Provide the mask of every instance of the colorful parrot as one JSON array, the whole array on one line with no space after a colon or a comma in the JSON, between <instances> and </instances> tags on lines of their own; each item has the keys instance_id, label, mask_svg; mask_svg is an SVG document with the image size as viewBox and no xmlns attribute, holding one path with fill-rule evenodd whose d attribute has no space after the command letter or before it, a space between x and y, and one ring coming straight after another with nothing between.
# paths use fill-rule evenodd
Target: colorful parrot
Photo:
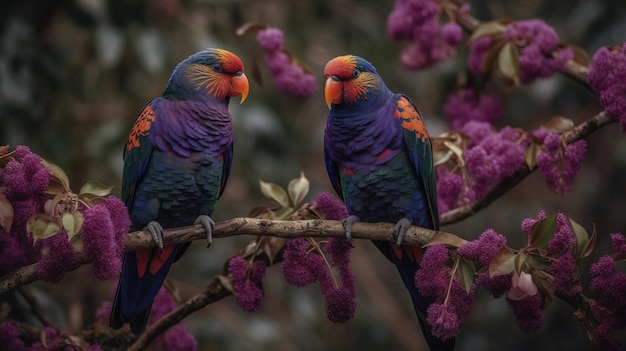
<instances>
[{"instance_id":1,"label":"colorful parrot","mask_svg":"<svg viewBox=\"0 0 626 351\"><path fill-rule=\"evenodd\" d=\"M404 284L409 292L423 332L430 348L434 350L450 350L454 348L454 339L444 341L434 337L426 320L428 307L433 301L420 295L413 281L422 255L422 247L401 244L403 236L410 225L414 225L439 230L436 187L431 142L418 110L406 96L392 93L369 62L358 56L348 55L337 57L329 61L325 68L325 98L329 109L324 140L325 162L332 186L345 203L350 216L343 220L347 236L350 241L352 224L358 221L395 223L396 243L373 241L376 246L397 268Z\"/></svg>"},{"instance_id":2,"label":"colorful parrot","mask_svg":"<svg viewBox=\"0 0 626 351\"><path fill-rule=\"evenodd\" d=\"M110 327L119 328L128 322L133 333L138 334L144 331L154 298L160 289L173 262L179 259L191 243L163 246L163 229L201 223L207 231L207 238L210 246L214 222L210 217L225 187L230 171L233 153L232 126L228 105L231 97L240 96L242 104L247 97L249 86L242 61L231 52L220 49L208 49L194 54L180 63L174 70L161 97L156 98L147 103L137 117L125 147L121 197L128 209L132 223L131 231L148 230L152 235L159 248L126 253L110 318Z\"/></svg>"}]
</instances>

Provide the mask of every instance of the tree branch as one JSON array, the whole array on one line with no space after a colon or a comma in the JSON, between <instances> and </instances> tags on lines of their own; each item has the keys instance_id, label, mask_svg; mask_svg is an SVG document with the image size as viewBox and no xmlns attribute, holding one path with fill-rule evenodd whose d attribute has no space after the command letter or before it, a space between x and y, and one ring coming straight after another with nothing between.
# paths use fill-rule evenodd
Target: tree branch
<instances>
[{"instance_id":1,"label":"tree branch","mask_svg":"<svg viewBox=\"0 0 626 351\"><path fill-rule=\"evenodd\" d=\"M308 237L345 237L345 229L340 221L317 220L304 220L284 221L250 218L235 218L225 221L216 223L213 234L213 238L222 238L239 235L270 236L285 238ZM358 222L353 225L353 238L387 241L393 241L394 224L388 223L370 223ZM0 294L10 291L19 286L27 284L39 279L36 274L37 263L21 268L3 277L0 281ZM164 231L164 244L168 245L206 239L206 232L200 224L181 228L168 229ZM451 236L451 234L414 226L407 230L403 243L414 245L423 245L436 235ZM149 232L145 231L136 231L127 234L125 252L148 248L155 248L156 246ZM68 271L74 270L90 262L82 256Z\"/></svg>"},{"instance_id":2,"label":"tree branch","mask_svg":"<svg viewBox=\"0 0 626 351\"><path fill-rule=\"evenodd\" d=\"M515 172L517 173L495 185L484 198L474 203L459 207L449 211L441 215L440 220L441 225L445 225L455 223L473 215L493 202L519 183L538 168L529 169L525 163ZM600 113L588 120L576 126L570 130L562 134L561 138L565 144L570 144L576 141L584 138L603 127L615 121L609 117L603 112Z\"/></svg>"}]
</instances>

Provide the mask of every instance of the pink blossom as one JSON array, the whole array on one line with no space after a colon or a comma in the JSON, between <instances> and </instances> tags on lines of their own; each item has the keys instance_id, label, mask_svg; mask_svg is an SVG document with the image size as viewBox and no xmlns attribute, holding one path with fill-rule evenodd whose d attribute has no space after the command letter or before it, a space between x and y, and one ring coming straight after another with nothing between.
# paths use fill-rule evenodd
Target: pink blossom
<instances>
[{"instance_id":1,"label":"pink blossom","mask_svg":"<svg viewBox=\"0 0 626 351\"><path fill-rule=\"evenodd\" d=\"M522 272L518 274L513 272L511 283L511 288L507 294L507 297L512 300L521 300L529 296L532 296L538 293L537 287L532 280L532 276L526 272Z\"/></svg>"},{"instance_id":2,"label":"pink blossom","mask_svg":"<svg viewBox=\"0 0 626 351\"><path fill-rule=\"evenodd\" d=\"M434 303L429 306L427 321L432 328L433 335L444 340L454 338L460 329L461 323L457 315L453 310L449 309L443 304L438 303Z\"/></svg>"}]
</instances>

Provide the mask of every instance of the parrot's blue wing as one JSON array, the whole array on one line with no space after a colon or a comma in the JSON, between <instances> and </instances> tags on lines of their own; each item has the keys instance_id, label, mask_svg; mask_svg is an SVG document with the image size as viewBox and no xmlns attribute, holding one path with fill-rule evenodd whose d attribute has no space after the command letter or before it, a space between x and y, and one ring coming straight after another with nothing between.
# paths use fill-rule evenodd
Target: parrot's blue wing
<instances>
[{"instance_id":1,"label":"parrot's blue wing","mask_svg":"<svg viewBox=\"0 0 626 351\"><path fill-rule=\"evenodd\" d=\"M432 229L439 230L439 220L437 202L437 196L435 172L433 162L432 145L418 110L412 102L405 96L401 94L396 106L395 118L401 119L403 130L403 139L408 157L412 164L416 174L424 190L429 207L432 225Z\"/></svg>"}]
</instances>

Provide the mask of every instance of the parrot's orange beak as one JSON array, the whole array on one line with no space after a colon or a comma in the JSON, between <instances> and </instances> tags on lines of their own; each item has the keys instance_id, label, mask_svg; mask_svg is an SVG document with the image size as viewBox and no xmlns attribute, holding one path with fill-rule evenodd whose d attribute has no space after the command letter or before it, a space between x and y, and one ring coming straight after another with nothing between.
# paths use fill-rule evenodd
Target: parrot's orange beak
<instances>
[{"instance_id":1,"label":"parrot's orange beak","mask_svg":"<svg viewBox=\"0 0 626 351\"><path fill-rule=\"evenodd\" d=\"M338 104L343 103L343 98L342 94L343 90L343 83L335 76L330 76L326 79L325 88L325 97L326 103L329 109L331 108L331 103Z\"/></svg>"},{"instance_id":2,"label":"parrot's orange beak","mask_svg":"<svg viewBox=\"0 0 626 351\"><path fill-rule=\"evenodd\" d=\"M248 95L249 89L249 83L245 73L240 71L232 77L230 81L231 85L229 93L229 96L233 97L234 96L242 96L240 103L243 103L246 99Z\"/></svg>"}]
</instances>

